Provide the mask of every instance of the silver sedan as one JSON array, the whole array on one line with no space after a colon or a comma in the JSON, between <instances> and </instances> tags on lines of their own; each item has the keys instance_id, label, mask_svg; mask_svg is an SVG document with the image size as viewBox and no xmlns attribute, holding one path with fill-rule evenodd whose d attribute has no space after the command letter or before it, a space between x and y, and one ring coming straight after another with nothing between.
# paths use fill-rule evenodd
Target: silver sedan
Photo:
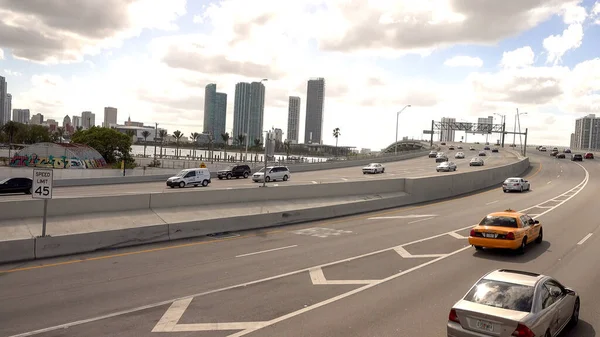
<instances>
[{"instance_id":1,"label":"silver sedan","mask_svg":"<svg viewBox=\"0 0 600 337\"><path fill-rule=\"evenodd\" d=\"M573 290L564 286L556 280L546 275L514 270L500 269L488 273L476 282L464 297L455 304L450 311L447 326L447 337L517 336L530 337L536 336L543 337L556 336L568 326L575 326L579 321L580 300L579 295Z\"/></svg>"},{"instance_id":2,"label":"silver sedan","mask_svg":"<svg viewBox=\"0 0 600 337\"><path fill-rule=\"evenodd\" d=\"M456 171L457 167L455 163L450 161L445 161L447 162L443 162L437 166L436 171L439 172L443 171L444 172Z\"/></svg>"}]
</instances>

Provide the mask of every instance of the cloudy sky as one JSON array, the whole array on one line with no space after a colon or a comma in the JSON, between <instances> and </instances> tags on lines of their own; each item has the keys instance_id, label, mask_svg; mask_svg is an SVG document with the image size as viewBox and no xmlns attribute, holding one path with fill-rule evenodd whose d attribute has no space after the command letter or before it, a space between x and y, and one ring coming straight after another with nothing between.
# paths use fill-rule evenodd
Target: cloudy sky
<instances>
[{"instance_id":1,"label":"cloudy sky","mask_svg":"<svg viewBox=\"0 0 600 337\"><path fill-rule=\"evenodd\" d=\"M58 120L88 110L95 112L97 124L102 122L104 106L118 107L120 123L127 119L164 126L171 132L178 129L187 134L202 131L204 85L217 82L217 89L228 94L228 132L233 124L234 83L266 78L265 128L280 127L286 133L288 95L302 96L300 139L303 139L307 80L312 77L324 77L326 81L324 143L334 144L330 129L341 128L340 144L377 149L392 143L395 137L396 112L406 105L411 104L400 116L400 136L421 137L422 130L430 127L431 121L445 116L472 121L495 113L507 114L508 128L512 128L515 110L529 113L521 118L521 126L529 128L531 143L568 145L575 118L600 111L600 2L555 0L240 0L207 1L202 0L0 0L0 74L6 77L15 108L27 108Z\"/></svg>"}]
</instances>

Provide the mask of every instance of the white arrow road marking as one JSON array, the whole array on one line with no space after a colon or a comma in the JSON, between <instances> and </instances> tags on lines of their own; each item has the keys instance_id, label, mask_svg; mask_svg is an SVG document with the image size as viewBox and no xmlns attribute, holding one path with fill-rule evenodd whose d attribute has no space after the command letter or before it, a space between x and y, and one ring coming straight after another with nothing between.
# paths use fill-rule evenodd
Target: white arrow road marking
<instances>
[{"instance_id":1,"label":"white arrow road marking","mask_svg":"<svg viewBox=\"0 0 600 337\"><path fill-rule=\"evenodd\" d=\"M421 220L416 220L408 222L408 224L411 224L425 221L430 220L436 218L434 217L428 217L430 218L419 219Z\"/></svg>"},{"instance_id":2,"label":"white arrow road marking","mask_svg":"<svg viewBox=\"0 0 600 337\"><path fill-rule=\"evenodd\" d=\"M322 268L318 267L320 268L315 268L310 270L309 272L313 285L349 285L370 284L380 280L327 280L323 273Z\"/></svg>"},{"instance_id":3,"label":"white arrow road marking","mask_svg":"<svg viewBox=\"0 0 600 337\"><path fill-rule=\"evenodd\" d=\"M431 217L435 217L438 215L402 215L400 216L390 216L374 217L367 219L369 220L388 219L403 219L418 218Z\"/></svg>"}]
</instances>

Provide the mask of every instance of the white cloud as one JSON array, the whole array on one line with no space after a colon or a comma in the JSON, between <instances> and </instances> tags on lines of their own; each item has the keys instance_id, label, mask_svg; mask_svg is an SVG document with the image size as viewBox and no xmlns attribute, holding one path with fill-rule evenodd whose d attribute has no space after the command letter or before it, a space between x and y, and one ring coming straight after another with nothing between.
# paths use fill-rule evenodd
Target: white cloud
<instances>
[{"instance_id":1,"label":"white cloud","mask_svg":"<svg viewBox=\"0 0 600 337\"><path fill-rule=\"evenodd\" d=\"M63 2L57 1L44 2L30 1L0 0L0 15L3 19L0 23L0 46L11 48L14 58L44 63L59 63L80 62L86 54L93 55L104 49L119 47L124 40L138 35L145 29L173 30L177 28L172 22L185 13L186 0L132 0L127 2L119 0Z\"/></svg>"},{"instance_id":2,"label":"white cloud","mask_svg":"<svg viewBox=\"0 0 600 337\"><path fill-rule=\"evenodd\" d=\"M575 49L581 46L583 39L583 28L581 24L571 24L565 29L561 35L552 35L544 39L543 45L548 54L547 58L547 62L557 64L561 62L564 54L570 50Z\"/></svg>"},{"instance_id":3,"label":"white cloud","mask_svg":"<svg viewBox=\"0 0 600 337\"><path fill-rule=\"evenodd\" d=\"M591 11L591 16L594 21L595 24L600 25L600 1L596 1Z\"/></svg>"},{"instance_id":4,"label":"white cloud","mask_svg":"<svg viewBox=\"0 0 600 337\"><path fill-rule=\"evenodd\" d=\"M483 66L483 60L477 57L463 56L455 56L455 57L448 59L444 62L444 65L452 67L479 67Z\"/></svg>"},{"instance_id":5,"label":"white cloud","mask_svg":"<svg viewBox=\"0 0 600 337\"><path fill-rule=\"evenodd\" d=\"M585 8L576 3L571 3L564 6L564 10L563 19L564 23L568 25L575 24L580 24L584 22L587 18L588 14Z\"/></svg>"},{"instance_id":6,"label":"white cloud","mask_svg":"<svg viewBox=\"0 0 600 337\"><path fill-rule=\"evenodd\" d=\"M529 46L525 46L508 52L504 52L502 58L501 62L501 66L508 68L518 68L532 65L534 63L535 55L531 47Z\"/></svg>"},{"instance_id":7,"label":"white cloud","mask_svg":"<svg viewBox=\"0 0 600 337\"><path fill-rule=\"evenodd\" d=\"M4 53L3 49L0 48L0 60L3 60L4 58Z\"/></svg>"}]
</instances>

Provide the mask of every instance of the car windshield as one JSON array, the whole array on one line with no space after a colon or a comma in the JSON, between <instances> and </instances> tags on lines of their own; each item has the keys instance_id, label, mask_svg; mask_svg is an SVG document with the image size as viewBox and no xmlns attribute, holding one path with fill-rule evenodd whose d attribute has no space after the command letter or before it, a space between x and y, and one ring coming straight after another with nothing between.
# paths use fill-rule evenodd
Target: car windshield
<instances>
[{"instance_id":1,"label":"car windshield","mask_svg":"<svg viewBox=\"0 0 600 337\"><path fill-rule=\"evenodd\" d=\"M479 225L482 226L506 227L513 228L518 228L518 224L517 223L516 218L507 216L490 216L488 215L481 221Z\"/></svg>"},{"instance_id":2,"label":"car windshield","mask_svg":"<svg viewBox=\"0 0 600 337\"><path fill-rule=\"evenodd\" d=\"M0 184L4 184L10 180L10 178L5 178L7 179L0 180Z\"/></svg>"},{"instance_id":3,"label":"car windshield","mask_svg":"<svg viewBox=\"0 0 600 337\"><path fill-rule=\"evenodd\" d=\"M178 177L182 177L186 175L189 171L183 170L181 171L176 175L174 176Z\"/></svg>"},{"instance_id":4,"label":"car windshield","mask_svg":"<svg viewBox=\"0 0 600 337\"><path fill-rule=\"evenodd\" d=\"M236 166L234 165L233 165L226 167L225 171L226 170L230 170L229 171L234 169Z\"/></svg>"},{"instance_id":5,"label":"car windshield","mask_svg":"<svg viewBox=\"0 0 600 337\"><path fill-rule=\"evenodd\" d=\"M478 282L469 292L465 297L464 300L476 303L494 307L525 312L531 312L534 292L534 287L485 279Z\"/></svg>"},{"instance_id":6,"label":"car windshield","mask_svg":"<svg viewBox=\"0 0 600 337\"><path fill-rule=\"evenodd\" d=\"M507 179L506 182L509 183L518 183L519 181L519 179Z\"/></svg>"}]
</instances>

